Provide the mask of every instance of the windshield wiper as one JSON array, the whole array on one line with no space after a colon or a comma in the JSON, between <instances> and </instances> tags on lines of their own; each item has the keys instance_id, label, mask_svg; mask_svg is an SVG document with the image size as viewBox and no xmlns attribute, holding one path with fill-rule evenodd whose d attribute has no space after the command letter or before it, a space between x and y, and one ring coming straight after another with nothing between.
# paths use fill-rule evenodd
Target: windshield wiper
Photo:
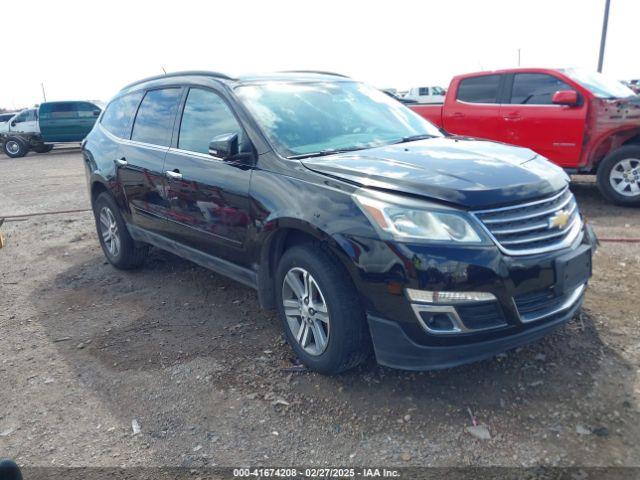
<instances>
[{"instance_id":1,"label":"windshield wiper","mask_svg":"<svg viewBox=\"0 0 640 480\"><path fill-rule=\"evenodd\" d=\"M407 143L409 142L421 140L429 138L435 138L435 135L427 134L416 134L418 135L407 136L394 143L400 144L401 143Z\"/></svg>"},{"instance_id":2,"label":"windshield wiper","mask_svg":"<svg viewBox=\"0 0 640 480\"><path fill-rule=\"evenodd\" d=\"M298 159L316 157L334 154L349 152L361 150L365 149L370 147L349 147L351 148L331 149L327 149L316 152L314 152L303 154L292 155L287 157L289 159Z\"/></svg>"}]
</instances>

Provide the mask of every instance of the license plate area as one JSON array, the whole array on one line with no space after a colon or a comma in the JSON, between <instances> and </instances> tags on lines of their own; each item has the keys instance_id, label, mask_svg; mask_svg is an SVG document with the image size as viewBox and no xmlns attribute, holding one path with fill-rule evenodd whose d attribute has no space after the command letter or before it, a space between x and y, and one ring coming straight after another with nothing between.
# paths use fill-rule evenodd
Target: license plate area
<instances>
[{"instance_id":1,"label":"license plate area","mask_svg":"<svg viewBox=\"0 0 640 480\"><path fill-rule=\"evenodd\" d=\"M571 291L580 285L585 283L592 274L592 251L590 245L582 245L575 251L569 253L557 258L555 262L556 278L556 291L560 294Z\"/></svg>"}]
</instances>

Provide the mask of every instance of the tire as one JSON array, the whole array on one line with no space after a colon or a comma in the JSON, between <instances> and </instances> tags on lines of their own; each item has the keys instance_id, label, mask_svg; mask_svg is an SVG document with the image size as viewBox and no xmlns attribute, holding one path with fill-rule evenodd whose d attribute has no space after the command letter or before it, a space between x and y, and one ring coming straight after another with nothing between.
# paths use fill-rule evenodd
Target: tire
<instances>
[{"instance_id":1,"label":"tire","mask_svg":"<svg viewBox=\"0 0 640 480\"><path fill-rule=\"evenodd\" d=\"M310 369L323 374L336 374L359 365L370 356L371 342L364 312L359 300L359 296L346 270L334 255L319 244L314 243L294 246L286 251L279 262L275 278L276 304L287 340L299 359ZM304 305L304 285L303 278L304 272L308 272L311 289L311 301ZM293 275L299 282L299 296L291 286L295 280L287 275ZM300 315L290 315L298 306ZM287 303L289 317L285 312L285 299ZM322 335L326 340L323 348ZM299 340L295 339L297 334L301 334ZM306 328L307 336L303 338Z\"/></svg>"},{"instance_id":2,"label":"tire","mask_svg":"<svg viewBox=\"0 0 640 480\"><path fill-rule=\"evenodd\" d=\"M125 222L113 197L104 191L97 198L94 203L93 208L97 232L102 249L108 261L117 268L126 270L136 268L142 265L148 253L148 246L139 244L133 240L129 233Z\"/></svg>"},{"instance_id":3,"label":"tire","mask_svg":"<svg viewBox=\"0 0 640 480\"><path fill-rule=\"evenodd\" d=\"M610 201L616 204L626 206L635 206L640 205L640 145L627 145L619 148L608 155L603 159L598 168L597 175L597 184L600 191L603 196Z\"/></svg>"},{"instance_id":4,"label":"tire","mask_svg":"<svg viewBox=\"0 0 640 480\"><path fill-rule=\"evenodd\" d=\"M55 146L51 145L41 144L43 145L39 145L32 147L33 151L37 153L47 153L51 151L54 147Z\"/></svg>"},{"instance_id":5,"label":"tire","mask_svg":"<svg viewBox=\"0 0 640 480\"><path fill-rule=\"evenodd\" d=\"M12 158L18 158L23 157L27 154L29 150L29 146L25 141L18 137L8 137L5 141L3 145L3 150L6 155Z\"/></svg>"}]
</instances>

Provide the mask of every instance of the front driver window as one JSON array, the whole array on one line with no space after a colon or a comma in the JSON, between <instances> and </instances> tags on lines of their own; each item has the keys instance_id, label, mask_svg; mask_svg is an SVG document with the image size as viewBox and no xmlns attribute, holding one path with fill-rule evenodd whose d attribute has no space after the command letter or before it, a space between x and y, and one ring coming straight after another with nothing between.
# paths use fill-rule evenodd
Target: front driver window
<instances>
[{"instance_id":1,"label":"front driver window","mask_svg":"<svg viewBox=\"0 0 640 480\"><path fill-rule=\"evenodd\" d=\"M566 90L574 90L564 82L550 75L534 73L515 74L513 85L511 100L511 104L547 105L551 105L553 96L557 91Z\"/></svg>"},{"instance_id":2,"label":"front driver window","mask_svg":"<svg viewBox=\"0 0 640 480\"><path fill-rule=\"evenodd\" d=\"M240 145L243 144L242 128L226 103L214 92L202 89L192 88L189 92L185 105L181 123L178 144L178 149L207 154L210 141L215 137L222 134L237 133L239 138Z\"/></svg>"}]
</instances>

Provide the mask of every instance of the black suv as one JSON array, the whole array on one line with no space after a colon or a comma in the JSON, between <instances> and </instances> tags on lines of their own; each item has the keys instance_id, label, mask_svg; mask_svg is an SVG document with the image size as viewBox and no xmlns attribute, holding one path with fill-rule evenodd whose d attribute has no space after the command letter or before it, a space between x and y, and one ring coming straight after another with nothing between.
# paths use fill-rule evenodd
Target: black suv
<instances>
[{"instance_id":1,"label":"black suv","mask_svg":"<svg viewBox=\"0 0 640 480\"><path fill-rule=\"evenodd\" d=\"M443 368L477 360L534 340L571 318L581 305L591 268L595 237L582 220L564 172L530 150L492 142L448 136L398 102L374 88L339 75L316 72L294 72L234 78L211 72L183 72L143 80L125 87L107 107L82 146L99 239L107 259L119 269L141 266L150 245L169 251L257 289L260 306L277 309L290 345L309 369L332 374L357 365L373 351L379 364L414 370Z\"/></svg>"}]
</instances>

